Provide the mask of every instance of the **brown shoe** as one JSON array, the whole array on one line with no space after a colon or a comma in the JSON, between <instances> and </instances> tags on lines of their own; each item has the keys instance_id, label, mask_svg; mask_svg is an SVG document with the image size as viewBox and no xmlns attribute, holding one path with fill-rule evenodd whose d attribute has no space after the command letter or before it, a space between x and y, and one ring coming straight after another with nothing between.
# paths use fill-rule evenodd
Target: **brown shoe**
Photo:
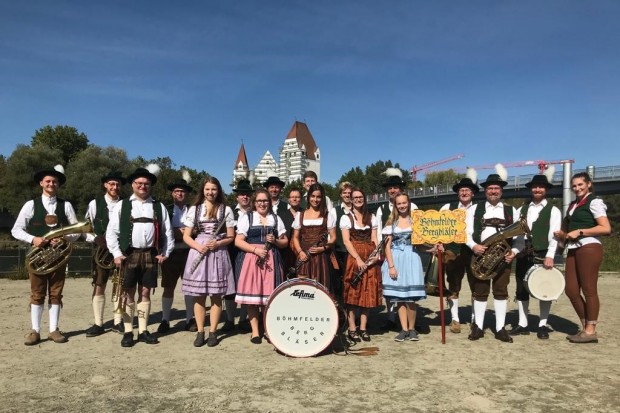
<instances>
[{"instance_id":1,"label":"brown shoe","mask_svg":"<svg viewBox=\"0 0 620 413\"><path fill-rule=\"evenodd\" d=\"M583 331L578 335L570 338L569 341L572 343L598 343L597 333L591 334L589 334L584 331Z\"/></svg>"},{"instance_id":2,"label":"brown shoe","mask_svg":"<svg viewBox=\"0 0 620 413\"><path fill-rule=\"evenodd\" d=\"M24 344L28 346L36 345L40 342L41 338L40 339L40 334L35 331L36 330L32 330L30 333L25 336L25 340Z\"/></svg>"},{"instance_id":3,"label":"brown shoe","mask_svg":"<svg viewBox=\"0 0 620 413\"><path fill-rule=\"evenodd\" d=\"M453 333L461 333L461 327L459 322L454 320L453 319L449 326L450 331Z\"/></svg>"},{"instance_id":4,"label":"brown shoe","mask_svg":"<svg viewBox=\"0 0 620 413\"><path fill-rule=\"evenodd\" d=\"M60 329L56 329L55 331L49 333L48 338L48 340L52 340L56 343L64 343L68 341L66 337L58 330Z\"/></svg>"}]
</instances>

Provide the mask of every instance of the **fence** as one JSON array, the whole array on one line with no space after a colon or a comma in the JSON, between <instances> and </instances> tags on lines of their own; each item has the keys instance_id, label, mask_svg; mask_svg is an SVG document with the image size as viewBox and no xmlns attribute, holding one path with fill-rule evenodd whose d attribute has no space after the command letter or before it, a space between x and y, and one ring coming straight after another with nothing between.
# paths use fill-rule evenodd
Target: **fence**
<instances>
[{"instance_id":1,"label":"fence","mask_svg":"<svg viewBox=\"0 0 620 413\"><path fill-rule=\"evenodd\" d=\"M17 247L15 242L0 242L0 278L5 278L10 275L23 271L25 264L25 258L30 248L27 244L21 243ZM67 275L87 275L92 274L93 266L92 257L94 250L90 243L82 242L77 242L73 244L73 250L67 264Z\"/></svg>"}]
</instances>

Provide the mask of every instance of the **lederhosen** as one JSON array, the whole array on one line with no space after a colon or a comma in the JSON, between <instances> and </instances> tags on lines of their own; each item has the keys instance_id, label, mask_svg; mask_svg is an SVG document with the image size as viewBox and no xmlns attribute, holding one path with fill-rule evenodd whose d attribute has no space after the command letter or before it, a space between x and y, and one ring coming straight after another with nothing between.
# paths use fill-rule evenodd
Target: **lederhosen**
<instances>
[{"instance_id":1,"label":"lederhosen","mask_svg":"<svg viewBox=\"0 0 620 413\"><path fill-rule=\"evenodd\" d=\"M340 205L335 208L336 214L336 240L334 248L334 253L340 270L334 272L334 276L332 280L334 293L338 299L344 293L343 288L344 288L343 281L348 258L349 255L344 244L342 237L342 231L340 228L340 224L342 217L346 215L342 205Z\"/></svg>"},{"instance_id":2,"label":"lederhosen","mask_svg":"<svg viewBox=\"0 0 620 413\"><path fill-rule=\"evenodd\" d=\"M109 222L109 210L104 194L95 198L96 213L92 223L95 236L101 236L105 237L106 230ZM113 272L115 268L109 269L105 269L97 265L95 258L97 256L93 253L93 279L92 284L95 285L105 286L110 276ZM96 243L95 245L95 251L97 248Z\"/></svg>"},{"instance_id":3,"label":"lederhosen","mask_svg":"<svg viewBox=\"0 0 620 413\"><path fill-rule=\"evenodd\" d=\"M138 284L150 288L157 288L158 265L156 257L158 250L162 248L164 236L160 234L162 227L163 204L153 200L153 218L140 217L134 218L131 214L132 208L132 204L131 200L123 200L120 213L120 231L119 242L120 248L126 258L123 262L122 272L124 281L123 284L123 289L132 289ZM132 234L134 223L152 223L155 227L155 232L154 245L146 248L135 248L131 246Z\"/></svg>"},{"instance_id":4,"label":"lederhosen","mask_svg":"<svg viewBox=\"0 0 620 413\"><path fill-rule=\"evenodd\" d=\"M49 290L49 295L48 299L50 304L55 304L62 305L62 293L66 275L64 266L49 274L43 275L29 274L31 286L31 295L30 304L43 305L45 301L45 297ZM68 224L68 220L65 213L65 200L56 197L56 208L55 212L57 219L56 225L52 227L48 226L45 222L45 218L48 212L43 205L42 198L38 197L33 199L34 205L34 211L33 216L29 221L27 227L27 232L36 237L41 237L48 233L49 231Z\"/></svg>"},{"instance_id":5,"label":"lederhosen","mask_svg":"<svg viewBox=\"0 0 620 413\"><path fill-rule=\"evenodd\" d=\"M162 288L170 288L175 289L179 278L183 275L189 251L189 247L181 241L175 241L175 247L167 259L163 263L161 267L162 271L162 277L161 284ZM171 222L172 223L173 216L175 209L173 204L167 206ZM189 206L185 205L186 209ZM184 245L178 245L178 243L182 244Z\"/></svg>"},{"instance_id":6,"label":"lederhosen","mask_svg":"<svg viewBox=\"0 0 620 413\"><path fill-rule=\"evenodd\" d=\"M511 267L509 264L503 271L490 280L481 280L475 277L470 269L467 274L473 298L477 301L487 301L492 284L493 295L495 299L504 300L508 298L508 286L510 279ZM507 227L513 223L513 211L512 206L503 204L504 219L497 218L483 219L486 210L486 203L481 201L476 207L474 218L474 223L473 240L478 244L482 244L481 235L485 227L493 227L497 230ZM507 239L508 244L512 246L512 239Z\"/></svg>"},{"instance_id":7,"label":"lederhosen","mask_svg":"<svg viewBox=\"0 0 620 413\"><path fill-rule=\"evenodd\" d=\"M298 275L302 275L317 281L330 291L332 291L329 260L330 260L329 250L323 253L313 254L309 254L309 259L301 265L297 272ZM322 217L322 223L318 225L314 225L308 226L304 225L304 212L300 212L300 227L299 231L300 241L300 246L303 251L307 251L312 246L320 239L321 235L327 233L327 224L328 216Z\"/></svg>"},{"instance_id":8,"label":"lederhosen","mask_svg":"<svg viewBox=\"0 0 620 413\"><path fill-rule=\"evenodd\" d=\"M460 293L465 272L470 270L469 264L473 253L469 247L465 244L450 243L444 245L445 250L444 255L444 266L447 280L448 288L452 296L458 298ZM452 202L449 206L450 211L458 208L459 202Z\"/></svg>"},{"instance_id":9,"label":"lederhosen","mask_svg":"<svg viewBox=\"0 0 620 413\"><path fill-rule=\"evenodd\" d=\"M553 206L550 201L540 211L538 218L532 223L531 236L527 236L525 240L525 249L517 257L515 270L516 282L516 299L520 301L529 301L529 293L525 287L524 282L525 275L534 264L542 264L548 251L549 243L548 236L550 227L551 211ZM528 210L530 204L528 203L521 208L521 218L527 219Z\"/></svg>"}]
</instances>

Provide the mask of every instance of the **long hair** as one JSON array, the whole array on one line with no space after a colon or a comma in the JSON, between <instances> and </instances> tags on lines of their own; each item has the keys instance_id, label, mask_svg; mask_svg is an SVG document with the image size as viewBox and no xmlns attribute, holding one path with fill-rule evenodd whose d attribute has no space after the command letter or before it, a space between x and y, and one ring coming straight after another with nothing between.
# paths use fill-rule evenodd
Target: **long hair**
<instances>
[{"instance_id":1,"label":"long hair","mask_svg":"<svg viewBox=\"0 0 620 413\"><path fill-rule=\"evenodd\" d=\"M218 192L214 202L214 206L209 213L208 219L217 218L217 213L220 206L221 205L225 204L225 197L223 192L222 187L218 179L214 177L206 177L203 181L197 193L192 205L197 207L203 203L205 199L204 190L205 184L210 183L216 185Z\"/></svg>"},{"instance_id":2,"label":"long hair","mask_svg":"<svg viewBox=\"0 0 620 413\"><path fill-rule=\"evenodd\" d=\"M594 191L594 184L590 176L587 172L582 172L574 174L571 178L571 184L574 179L582 178L586 183L590 183L589 192L593 193Z\"/></svg>"},{"instance_id":3,"label":"long hair","mask_svg":"<svg viewBox=\"0 0 620 413\"><path fill-rule=\"evenodd\" d=\"M399 197L404 196L407 198L407 213L409 217L411 214L411 204L409 200L409 196L404 192L402 192L398 194L390 201L392 204L392 209L391 213L386 222L385 226L391 225L396 221L398 220L399 214L396 204Z\"/></svg>"},{"instance_id":4,"label":"long hair","mask_svg":"<svg viewBox=\"0 0 620 413\"><path fill-rule=\"evenodd\" d=\"M266 195L267 196L268 204L268 214L273 212L272 207L272 203L271 198L267 189L263 188L257 188L251 198L251 205L252 211L256 211L256 199L257 195L262 194Z\"/></svg>"},{"instance_id":5,"label":"long hair","mask_svg":"<svg viewBox=\"0 0 620 413\"><path fill-rule=\"evenodd\" d=\"M372 214L368 211L367 204L366 195L362 189L358 188L353 188L351 192L351 196L353 197L353 192L358 192L362 194L363 198L363 203L359 211L362 215L362 222L364 226L371 226L372 220ZM356 209L355 204L353 204L353 209ZM353 222L352 224L352 229L353 227Z\"/></svg>"},{"instance_id":6,"label":"long hair","mask_svg":"<svg viewBox=\"0 0 620 413\"><path fill-rule=\"evenodd\" d=\"M310 200L312 193L316 191L320 191L321 197L321 201L319 205L319 217L323 217L327 216L327 204L324 187L320 183L315 183L310 186L308 190L307 197L307 205L310 210Z\"/></svg>"}]
</instances>

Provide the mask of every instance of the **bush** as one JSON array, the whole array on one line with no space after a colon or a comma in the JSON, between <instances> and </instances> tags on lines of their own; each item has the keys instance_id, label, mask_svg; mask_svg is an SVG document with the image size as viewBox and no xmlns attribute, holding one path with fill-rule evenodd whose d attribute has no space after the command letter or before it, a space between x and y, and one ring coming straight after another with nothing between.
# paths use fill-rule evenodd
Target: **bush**
<instances>
[{"instance_id":1,"label":"bush","mask_svg":"<svg viewBox=\"0 0 620 413\"><path fill-rule=\"evenodd\" d=\"M604 248L604 254L603 261L601 267L601 271L611 271L615 272L620 271L620 237L614 232L613 235L608 237L602 237L601 240L603 244Z\"/></svg>"}]
</instances>

